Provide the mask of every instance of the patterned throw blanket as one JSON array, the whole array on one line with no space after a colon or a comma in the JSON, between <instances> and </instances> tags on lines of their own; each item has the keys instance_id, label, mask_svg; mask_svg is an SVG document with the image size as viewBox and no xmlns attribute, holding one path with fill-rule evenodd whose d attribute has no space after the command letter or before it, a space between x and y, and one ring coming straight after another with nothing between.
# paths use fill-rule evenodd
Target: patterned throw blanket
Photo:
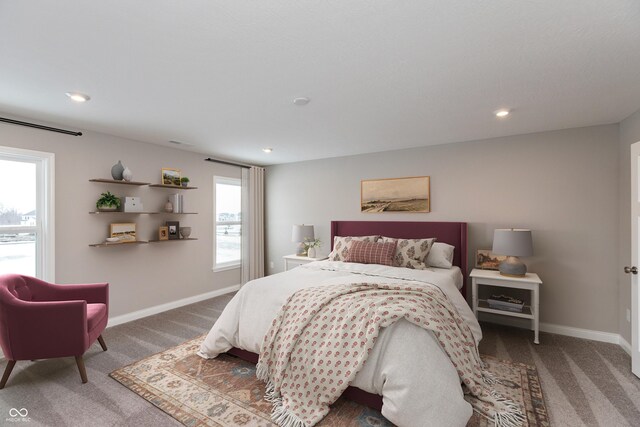
<instances>
[{"instance_id":1,"label":"patterned throw blanket","mask_svg":"<svg viewBox=\"0 0 640 427\"><path fill-rule=\"evenodd\" d=\"M310 427L319 422L330 410L329 406L339 398L365 363L381 328L386 327L403 318L422 328L432 331L442 348L453 363L475 410L495 421L495 425L509 427L522 425L524 417L518 405L502 397L490 388L494 380L484 368L471 330L440 288L394 284L356 283L348 285L334 285L303 289L293 294L282 307L264 338L257 367L257 377L267 383L266 399L273 403L272 419L279 425L285 427Z\"/></svg>"}]
</instances>

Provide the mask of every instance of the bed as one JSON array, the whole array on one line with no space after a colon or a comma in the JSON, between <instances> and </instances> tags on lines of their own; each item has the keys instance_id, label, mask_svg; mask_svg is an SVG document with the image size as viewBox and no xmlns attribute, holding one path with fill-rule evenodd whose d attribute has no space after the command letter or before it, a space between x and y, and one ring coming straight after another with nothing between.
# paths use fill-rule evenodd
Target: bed
<instances>
[{"instance_id":1,"label":"bed","mask_svg":"<svg viewBox=\"0 0 640 427\"><path fill-rule=\"evenodd\" d=\"M331 226L331 240L333 249L334 236L359 236L378 235L402 239L431 238L455 246L452 269L411 270L403 268L329 261L313 262L288 271L249 282L235 295L209 333L198 354L208 359L226 352L252 362L257 362L262 339L272 319L289 295L300 289L326 284L364 281L376 283L388 283L395 280L410 283L431 283L445 292L469 326L477 343L481 338L480 328L465 299L467 263L467 223L455 222L390 222L368 221L332 221ZM382 331L367 362L343 396L380 410L385 417L395 424L402 426L433 425L465 425L472 413L472 408L464 399L459 379L453 366L430 332L420 329L405 321L399 321Z\"/></svg>"}]
</instances>

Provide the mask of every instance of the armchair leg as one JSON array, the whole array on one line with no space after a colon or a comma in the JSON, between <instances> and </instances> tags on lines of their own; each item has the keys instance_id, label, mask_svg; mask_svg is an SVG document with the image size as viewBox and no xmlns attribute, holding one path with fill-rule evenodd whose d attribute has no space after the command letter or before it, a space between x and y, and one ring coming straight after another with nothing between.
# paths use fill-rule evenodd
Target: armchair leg
<instances>
[{"instance_id":1,"label":"armchair leg","mask_svg":"<svg viewBox=\"0 0 640 427\"><path fill-rule=\"evenodd\" d=\"M103 350L103 351L107 351L107 347L103 338L101 334L98 338L98 341Z\"/></svg>"},{"instance_id":2,"label":"armchair leg","mask_svg":"<svg viewBox=\"0 0 640 427\"><path fill-rule=\"evenodd\" d=\"M82 380L82 384L87 383L87 376L85 367L82 355L78 356L75 356L76 363Z\"/></svg>"},{"instance_id":3,"label":"armchair leg","mask_svg":"<svg viewBox=\"0 0 640 427\"><path fill-rule=\"evenodd\" d=\"M1 380L0 381L0 389L4 388L13 369L17 361L13 360L8 360L4 373Z\"/></svg>"}]
</instances>

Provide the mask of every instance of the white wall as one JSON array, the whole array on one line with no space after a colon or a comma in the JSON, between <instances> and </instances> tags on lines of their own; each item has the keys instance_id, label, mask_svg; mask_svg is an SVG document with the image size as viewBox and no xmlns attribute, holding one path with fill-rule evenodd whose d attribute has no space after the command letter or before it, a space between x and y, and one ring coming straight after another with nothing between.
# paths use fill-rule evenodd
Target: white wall
<instances>
[{"instance_id":1,"label":"white wall","mask_svg":"<svg viewBox=\"0 0 640 427\"><path fill-rule=\"evenodd\" d=\"M477 141L273 166L266 172L267 268L271 260L276 266L269 273L283 271L282 255L294 253L295 244L289 241L293 223L315 224L316 233L324 242L323 252L329 251L330 220L384 220L465 221L469 223L469 262L478 248L491 248L494 227L523 227L533 229L535 257L525 259L531 272L537 272L544 282L541 292L541 321L549 323L608 332L618 332L617 240L618 230L618 125L606 125ZM360 179L431 175L432 212L428 214L360 214Z\"/></svg>"},{"instance_id":2,"label":"white wall","mask_svg":"<svg viewBox=\"0 0 640 427\"><path fill-rule=\"evenodd\" d=\"M619 328L621 336L631 344L631 325L626 318L626 312L631 309L631 277L624 273L622 268L626 265L636 265L631 259L631 204L630 145L640 141L640 109L620 123L619 156L619 255L616 267L618 275L619 287Z\"/></svg>"},{"instance_id":3,"label":"white wall","mask_svg":"<svg viewBox=\"0 0 640 427\"><path fill-rule=\"evenodd\" d=\"M203 160L207 156L92 132L76 137L0 123L0 145L55 153L56 282L61 283L110 282L110 318L120 315L239 284L239 269L215 273L212 271L213 203L213 174L240 177L240 168L210 163ZM159 183L161 167L171 167L181 169L199 189L182 192L187 210L200 213L196 215L88 215L89 211L95 210L95 202L101 193L108 190L117 195L141 196L145 210L160 211L172 190L90 183L89 178L110 178L110 169L119 159L130 168L136 181ZM103 241L108 235L110 222L136 222L139 238L146 240L157 235L157 228L168 220L179 220L181 225L192 227L192 236L200 239L196 241L161 243L123 247L91 248L87 244Z\"/></svg>"}]
</instances>

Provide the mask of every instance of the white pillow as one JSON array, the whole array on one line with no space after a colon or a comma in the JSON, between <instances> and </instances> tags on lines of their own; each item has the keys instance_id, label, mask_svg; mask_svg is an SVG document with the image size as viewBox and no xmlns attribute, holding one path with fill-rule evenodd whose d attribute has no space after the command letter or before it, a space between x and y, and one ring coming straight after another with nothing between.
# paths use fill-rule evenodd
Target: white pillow
<instances>
[{"instance_id":1,"label":"white pillow","mask_svg":"<svg viewBox=\"0 0 640 427\"><path fill-rule=\"evenodd\" d=\"M452 267L453 260L455 247L451 245L445 243L439 242L435 242L431 248L427 256L426 260L426 264L431 267L444 268L448 269Z\"/></svg>"}]
</instances>

